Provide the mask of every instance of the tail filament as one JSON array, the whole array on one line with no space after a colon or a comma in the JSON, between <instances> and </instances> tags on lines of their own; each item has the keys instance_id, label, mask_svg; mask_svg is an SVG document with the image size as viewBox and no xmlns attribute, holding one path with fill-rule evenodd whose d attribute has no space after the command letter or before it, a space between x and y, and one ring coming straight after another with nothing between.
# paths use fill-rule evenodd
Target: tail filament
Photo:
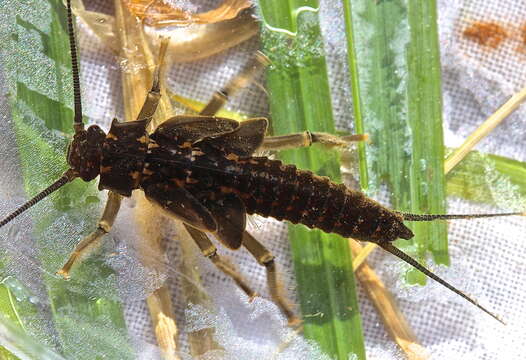
<instances>
[{"instance_id":1,"label":"tail filament","mask_svg":"<svg viewBox=\"0 0 526 360\"><path fill-rule=\"evenodd\" d=\"M491 312L482 306L475 300L470 297L430 271L420 264L414 259L402 251L397 248L390 242L383 243L379 243L378 245L388 252L399 258L423 273L430 278L436 281L442 285L468 301L500 322L505 325L505 322L496 315Z\"/></svg>"},{"instance_id":2,"label":"tail filament","mask_svg":"<svg viewBox=\"0 0 526 360\"><path fill-rule=\"evenodd\" d=\"M398 214L402 215L403 219L407 221L425 221L442 220L465 219L485 218L494 217L517 216L522 216L526 215L526 213L522 212L497 213L483 214L413 214L409 213L397 212Z\"/></svg>"}]
</instances>

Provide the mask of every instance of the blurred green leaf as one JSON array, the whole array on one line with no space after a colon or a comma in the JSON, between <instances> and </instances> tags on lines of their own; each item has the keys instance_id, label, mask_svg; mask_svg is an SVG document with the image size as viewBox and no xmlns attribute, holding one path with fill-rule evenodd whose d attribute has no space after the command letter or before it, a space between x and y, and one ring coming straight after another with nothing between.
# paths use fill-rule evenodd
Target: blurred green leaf
<instances>
[{"instance_id":1,"label":"blurred green leaf","mask_svg":"<svg viewBox=\"0 0 526 360\"><path fill-rule=\"evenodd\" d=\"M3 48L1 61L10 97L11 112L25 190L30 197L49 185L66 169L65 152L68 136L72 131L73 113L71 109L73 96L65 9L61 0L5 0L0 3L2 18L0 37ZM77 180L67 185L28 212L33 216L33 237L40 256L34 261L42 270L41 277L47 291L48 299L38 299L43 303L48 303L51 310L54 329L58 335L58 339L43 338L49 347L59 346L59 351L69 358L80 359L108 358L113 359L134 358L134 352L129 341L113 271L100 260L89 259L74 271L72 280L68 282L53 274L60 268L72 249L70 244L94 229L99 211L98 193L94 185ZM12 304L17 308L24 309L24 300ZM32 315L19 310L20 319ZM33 334L33 330L28 327L29 334Z\"/></svg>"},{"instance_id":2,"label":"blurred green leaf","mask_svg":"<svg viewBox=\"0 0 526 360\"><path fill-rule=\"evenodd\" d=\"M457 196L472 201L498 206L509 211L523 211L526 197L526 163L504 157L472 151L447 175L447 191L448 195Z\"/></svg>"},{"instance_id":3,"label":"blurred green leaf","mask_svg":"<svg viewBox=\"0 0 526 360\"><path fill-rule=\"evenodd\" d=\"M441 81L436 6L436 1L403 0L385 1L343 0L345 12L349 62L353 94L354 112L357 132L370 134L372 143L368 146L359 146L361 186L369 195L376 194L383 182L389 186L392 209L415 213L445 213L444 147L443 142L441 108ZM447 231L445 223L416 222L409 225L416 235L412 241L401 240L396 243L417 257L422 263L425 259L427 251L431 251L437 264L449 264L447 249ZM425 276L414 269L409 275L410 282L425 283Z\"/></svg>"},{"instance_id":4,"label":"blurred green leaf","mask_svg":"<svg viewBox=\"0 0 526 360\"><path fill-rule=\"evenodd\" d=\"M334 133L330 92L317 13L318 1L306 1L260 0L259 5L264 20L261 37L265 54L270 58L272 65L267 75L267 83L269 91L273 133L277 135L288 134L305 130ZM349 359L352 353L359 359L365 359L365 352L350 252L347 240L337 236L311 230L301 225L289 225L289 233L301 307L304 318L304 333L307 338L314 339L329 356L339 359ZM318 147L306 149L282 151L278 156L286 163L292 163L302 169L309 169L320 175L328 176L334 181L340 181L338 155Z\"/></svg>"}]
</instances>

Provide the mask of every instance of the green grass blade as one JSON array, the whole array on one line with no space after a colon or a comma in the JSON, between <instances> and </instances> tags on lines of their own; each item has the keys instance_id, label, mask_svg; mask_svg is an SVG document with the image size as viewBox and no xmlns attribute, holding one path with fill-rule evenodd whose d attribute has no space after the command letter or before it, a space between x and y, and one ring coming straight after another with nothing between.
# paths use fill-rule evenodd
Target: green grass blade
<instances>
[{"instance_id":1,"label":"green grass blade","mask_svg":"<svg viewBox=\"0 0 526 360\"><path fill-rule=\"evenodd\" d=\"M273 63L267 77L270 100L273 132L277 135L309 130L334 133L330 94L317 14L313 11L319 4L315 1L259 0L259 6L265 21L262 31L263 50ZM351 353L356 354L357 359L365 359L365 354L349 248L346 240L340 237L310 230L303 226L290 226L289 231L301 308L305 323L305 336L316 341L324 352L336 359L348 359ZM296 164L299 168L310 169L318 174L327 176L336 181L340 179L337 153L327 153L321 148L314 147L310 149L284 151L279 155L284 162ZM302 6L304 10L298 14L297 10ZM294 37L289 34L298 32Z\"/></svg>"},{"instance_id":2,"label":"green grass blade","mask_svg":"<svg viewBox=\"0 0 526 360\"><path fill-rule=\"evenodd\" d=\"M18 316L17 310L13 302L13 297L8 287L4 284L0 284L0 318L2 322L9 321L14 324L15 324L18 329L22 330L19 319L19 314ZM0 346L0 359L4 360L14 360L19 359L3 346Z\"/></svg>"},{"instance_id":3,"label":"green grass blade","mask_svg":"<svg viewBox=\"0 0 526 360\"><path fill-rule=\"evenodd\" d=\"M389 186L392 207L398 210L417 213L443 213L445 209L445 183L443 171L444 150L442 132L441 105L441 87L436 8L435 1L402 0L388 1L344 0L348 41L348 50L355 110L356 126L370 134L372 142L365 150L367 163L361 163L362 184L364 175L369 182L362 185L369 194L375 193L384 181ZM414 242L401 241L397 243L423 261L428 250L432 252L435 262L441 264L448 264L446 224L437 223L415 223L410 226L416 234ZM411 282L425 282L424 275L414 271L409 277ZM367 165L367 172L362 168Z\"/></svg>"},{"instance_id":4,"label":"green grass blade","mask_svg":"<svg viewBox=\"0 0 526 360\"><path fill-rule=\"evenodd\" d=\"M524 211L523 203L526 198L526 163L519 161L495 155L484 154L476 151L471 151L447 176L447 191L448 195L457 196L468 200L501 207L507 211Z\"/></svg>"},{"instance_id":5,"label":"green grass blade","mask_svg":"<svg viewBox=\"0 0 526 360\"><path fill-rule=\"evenodd\" d=\"M64 154L67 140L63 133L71 133L73 114L70 109L73 98L65 11L61 0L27 1L6 0L0 3L0 11L3 15L0 36L4 48L1 60L10 96L11 112L25 190L30 197L54 181L67 167ZM59 191L29 211L34 224L32 235L39 253L37 261L42 270L41 277L49 298L38 300L49 305L52 313L53 326L59 338L45 339L51 347L58 344L60 353L69 358L82 359L106 358L117 359L133 358L134 354L129 341L113 271L100 260L88 260L73 273L73 279L67 282L53 274L60 268L72 249L71 244L94 228L100 209L95 186L76 180ZM26 314L19 312L22 320Z\"/></svg>"},{"instance_id":6,"label":"green grass blade","mask_svg":"<svg viewBox=\"0 0 526 360\"><path fill-rule=\"evenodd\" d=\"M2 335L0 338L0 343L4 347L0 353L0 359L4 360L25 359L52 360L64 360L64 358L56 352L39 342L33 337L32 337L21 328L19 324L15 323L8 318L4 318L0 323L0 332Z\"/></svg>"},{"instance_id":7,"label":"green grass blade","mask_svg":"<svg viewBox=\"0 0 526 360\"><path fill-rule=\"evenodd\" d=\"M361 90L357 56L354 36L354 29L351 11L351 1L343 0L344 14L347 42L348 62L352 92L354 118L356 133L365 134L364 117L363 110L365 109L361 97L360 88ZM369 181L367 161L366 150L366 143L361 143L357 145L360 179L360 185L363 191L367 192L369 188Z\"/></svg>"}]
</instances>

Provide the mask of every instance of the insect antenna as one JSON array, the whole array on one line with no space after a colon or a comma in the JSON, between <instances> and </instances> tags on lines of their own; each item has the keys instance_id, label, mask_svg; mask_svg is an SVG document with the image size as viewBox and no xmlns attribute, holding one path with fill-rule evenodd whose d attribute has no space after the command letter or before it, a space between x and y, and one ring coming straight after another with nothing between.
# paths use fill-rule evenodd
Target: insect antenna
<instances>
[{"instance_id":1,"label":"insect antenna","mask_svg":"<svg viewBox=\"0 0 526 360\"><path fill-rule=\"evenodd\" d=\"M84 125L82 121L82 110L79 72L77 51L73 26L73 21L71 5L71 0L67 0L66 4L67 12L68 34L70 46L72 71L74 98L74 129L76 134L84 129ZM73 169L69 169L61 177L48 187L14 211L0 222L0 228L4 226L31 207L49 195L77 177L78 175Z\"/></svg>"},{"instance_id":2,"label":"insect antenna","mask_svg":"<svg viewBox=\"0 0 526 360\"><path fill-rule=\"evenodd\" d=\"M74 97L74 129L76 134L84 129L84 125L82 121L82 113L81 94L79 72L77 52L76 42L74 33L72 12L71 5L71 0L67 0L67 14L68 34L70 46L71 59L72 71L73 85Z\"/></svg>"},{"instance_id":3,"label":"insect antenna","mask_svg":"<svg viewBox=\"0 0 526 360\"><path fill-rule=\"evenodd\" d=\"M414 259L393 245L389 242L385 242L383 243L378 243L378 245L388 252L392 254L415 268L423 273L430 278L436 281L442 285L468 301L483 311L491 316L498 321L505 325L505 322L496 315L488 310L482 306L475 300L470 297L466 294L453 286L444 280L427 269L419 263Z\"/></svg>"},{"instance_id":4,"label":"insect antenna","mask_svg":"<svg viewBox=\"0 0 526 360\"><path fill-rule=\"evenodd\" d=\"M464 219L486 218L493 217L518 216L526 216L525 212L494 213L484 214L413 214L409 213L397 212L398 214L402 215L403 219L407 221L426 221L441 220Z\"/></svg>"},{"instance_id":5,"label":"insect antenna","mask_svg":"<svg viewBox=\"0 0 526 360\"><path fill-rule=\"evenodd\" d=\"M62 177L61 177L48 187L42 191L34 197L25 203L1 221L0 222L0 228L7 224L19 215L61 187L77 177L74 170L70 169L64 173Z\"/></svg>"}]
</instances>

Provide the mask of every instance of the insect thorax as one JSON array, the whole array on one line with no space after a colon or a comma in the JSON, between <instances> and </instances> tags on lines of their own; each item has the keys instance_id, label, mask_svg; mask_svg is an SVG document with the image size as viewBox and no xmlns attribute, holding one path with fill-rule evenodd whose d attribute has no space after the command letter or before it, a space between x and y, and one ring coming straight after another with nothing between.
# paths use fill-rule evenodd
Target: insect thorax
<instances>
[{"instance_id":1,"label":"insect thorax","mask_svg":"<svg viewBox=\"0 0 526 360\"><path fill-rule=\"evenodd\" d=\"M114 120L104 142L102 149L102 156L100 168L100 173L99 190L107 189L125 196L130 196L132 191L139 187L142 172L144 165L149 138L145 128L145 121L137 121L120 123Z\"/></svg>"}]
</instances>

